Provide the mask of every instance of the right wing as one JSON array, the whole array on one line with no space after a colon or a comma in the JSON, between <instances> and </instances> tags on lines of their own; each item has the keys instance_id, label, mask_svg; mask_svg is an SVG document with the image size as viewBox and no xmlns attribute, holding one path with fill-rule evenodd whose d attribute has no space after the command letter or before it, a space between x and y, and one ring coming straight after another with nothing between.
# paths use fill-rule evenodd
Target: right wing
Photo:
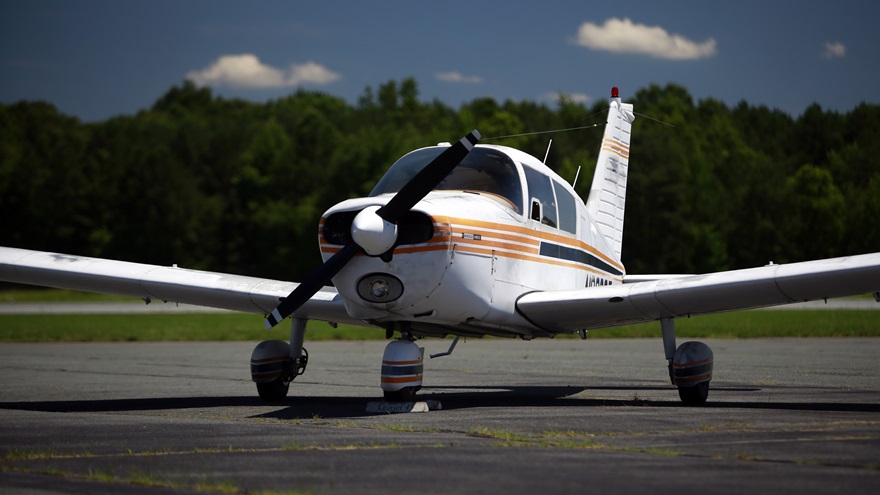
<instances>
[{"instance_id":1,"label":"right wing","mask_svg":"<svg viewBox=\"0 0 880 495\"><path fill-rule=\"evenodd\" d=\"M220 273L144 264L4 247L0 247L0 281L135 297L148 301L174 302L263 314L269 314L298 284L274 280ZM350 318L345 310L342 299L333 287L324 287L308 300L293 316L298 318L362 325L366 322Z\"/></svg>"},{"instance_id":2,"label":"right wing","mask_svg":"<svg viewBox=\"0 0 880 495\"><path fill-rule=\"evenodd\" d=\"M778 265L689 276L647 276L644 281L607 286L568 290L534 292L523 295L517 302L517 311L535 325L553 332L568 333L582 330L653 321L663 319L755 308L871 293L880 292L880 253ZM640 280L639 277L626 276L624 282Z\"/></svg>"}]
</instances>

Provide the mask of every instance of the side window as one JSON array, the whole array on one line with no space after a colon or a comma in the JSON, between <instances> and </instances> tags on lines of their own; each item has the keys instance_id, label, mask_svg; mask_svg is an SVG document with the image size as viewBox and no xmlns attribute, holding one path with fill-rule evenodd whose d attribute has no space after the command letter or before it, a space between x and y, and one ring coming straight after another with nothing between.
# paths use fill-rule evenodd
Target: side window
<instances>
[{"instance_id":1,"label":"side window","mask_svg":"<svg viewBox=\"0 0 880 495\"><path fill-rule=\"evenodd\" d=\"M553 180L553 186L555 190L558 205L559 219L559 228L576 235L576 224L577 226L575 199L562 185Z\"/></svg>"},{"instance_id":2,"label":"side window","mask_svg":"<svg viewBox=\"0 0 880 495\"><path fill-rule=\"evenodd\" d=\"M552 227L558 227L557 211L553 188L550 178L534 170L527 166L523 166L531 200L529 209L530 217L534 220L540 220L541 223ZM536 208L534 203L535 199L540 205L540 208Z\"/></svg>"}]
</instances>

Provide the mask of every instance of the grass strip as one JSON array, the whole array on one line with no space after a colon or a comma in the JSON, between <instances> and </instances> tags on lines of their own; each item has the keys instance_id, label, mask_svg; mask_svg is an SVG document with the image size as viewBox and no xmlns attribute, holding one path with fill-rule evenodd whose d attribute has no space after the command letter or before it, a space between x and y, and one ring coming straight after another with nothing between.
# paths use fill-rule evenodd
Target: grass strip
<instances>
[{"instance_id":1,"label":"grass strip","mask_svg":"<svg viewBox=\"0 0 880 495\"><path fill-rule=\"evenodd\" d=\"M287 340L288 336L287 330L266 331L261 315L232 313L195 313L190 314L84 315L0 315L0 341L9 342L87 342L104 341L108 342L131 341L258 341L275 338ZM386 333L381 329L339 325L336 329L326 323L314 321L308 324L307 340L355 340L384 339Z\"/></svg>"},{"instance_id":2,"label":"grass strip","mask_svg":"<svg viewBox=\"0 0 880 495\"><path fill-rule=\"evenodd\" d=\"M286 332L266 332L260 315L232 313L194 313L188 314L86 315L0 315L0 341L10 342L133 341L258 341L272 338L287 339ZM677 319L676 330L679 338L716 338L727 339L793 337L880 337L880 311L833 310L811 311L746 311ZM336 329L325 323L314 321L308 325L308 340L384 340L385 333L383 329L340 325ZM590 331L587 338L656 338L660 336L660 325L655 322Z\"/></svg>"}]
</instances>

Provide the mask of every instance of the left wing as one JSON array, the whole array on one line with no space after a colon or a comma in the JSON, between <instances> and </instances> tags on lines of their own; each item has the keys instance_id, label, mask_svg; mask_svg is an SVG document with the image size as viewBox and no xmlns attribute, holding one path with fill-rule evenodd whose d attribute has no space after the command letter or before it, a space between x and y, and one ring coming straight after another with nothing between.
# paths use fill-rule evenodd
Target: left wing
<instances>
[{"instance_id":1,"label":"left wing","mask_svg":"<svg viewBox=\"0 0 880 495\"><path fill-rule=\"evenodd\" d=\"M629 284L559 291L535 292L524 295L517 302L517 311L534 324L547 330L560 333L679 317L755 308L870 293L880 292L880 253L779 265L690 276L676 276Z\"/></svg>"},{"instance_id":2,"label":"left wing","mask_svg":"<svg viewBox=\"0 0 880 495\"><path fill-rule=\"evenodd\" d=\"M247 312L269 314L298 284L275 280L220 273L144 264L4 247L0 247L0 281L136 297L148 301L175 302ZM333 287L325 287L316 293L295 313L293 317L363 325L363 321L352 319L346 312L341 298Z\"/></svg>"}]
</instances>

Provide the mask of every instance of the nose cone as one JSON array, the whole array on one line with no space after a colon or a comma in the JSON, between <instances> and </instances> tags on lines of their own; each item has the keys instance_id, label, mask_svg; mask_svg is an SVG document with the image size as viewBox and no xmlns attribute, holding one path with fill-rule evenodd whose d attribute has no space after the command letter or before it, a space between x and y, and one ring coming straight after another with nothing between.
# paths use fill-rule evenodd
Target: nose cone
<instances>
[{"instance_id":1,"label":"nose cone","mask_svg":"<svg viewBox=\"0 0 880 495\"><path fill-rule=\"evenodd\" d=\"M378 256L384 253L393 247L397 239L397 225L387 221L376 214L380 206L368 206L358 213L352 222L351 229L351 235L353 240L368 254L372 256Z\"/></svg>"}]
</instances>

